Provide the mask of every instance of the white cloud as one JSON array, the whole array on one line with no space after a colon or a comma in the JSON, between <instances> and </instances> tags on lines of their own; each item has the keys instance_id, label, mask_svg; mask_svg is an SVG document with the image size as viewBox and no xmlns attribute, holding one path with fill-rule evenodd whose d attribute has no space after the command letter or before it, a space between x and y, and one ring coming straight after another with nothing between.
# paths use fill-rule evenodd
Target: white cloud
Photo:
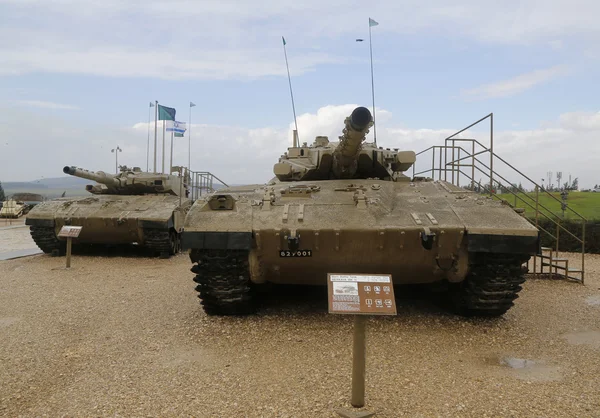
<instances>
[{"instance_id":1,"label":"white cloud","mask_svg":"<svg viewBox=\"0 0 600 418\"><path fill-rule=\"evenodd\" d=\"M549 68L538 70L516 76L509 79L482 85L472 89L465 90L461 93L464 97L474 99L482 99L508 97L515 95L541 84L545 83L568 73L568 69L563 66L557 66Z\"/></svg>"},{"instance_id":2,"label":"white cloud","mask_svg":"<svg viewBox=\"0 0 600 418\"><path fill-rule=\"evenodd\" d=\"M94 170L113 171L114 155L110 151L117 143L124 150L119 156L119 163L146 168L146 146L148 138L148 123L138 123L128 129L105 126L81 126L57 117L49 118L17 108L0 109L0 137L4 138L0 146L3 162L0 166L0 181L22 181L45 177L60 176L64 165L75 165ZM598 113L574 112L564 114L552 123L536 129L522 130L495 130L495 152L537 181L545 176L547 171L562 171L566 180L569 173L579 178L581 186L588 187L600 182L600 169L597 164L597 157L600 153L600 126ZM252 129L242 127L201 124L192 124L192 169L212 172L227 183L264 183L272 178L272 166L291 143L292 124L286 127L275 126ZM382 116L378 125L378 145L385 147L419 151L443 143L443 139L457 131L459 127L440 129L397 128L402 124L384 109L378 109L378 114ZM301 114L298 119L301 141L311 143L316 135L327 135L335 141L343 128L343 120L351 112L355 104L325 106L312 113ZM177 138L174 144L174 165L187 165L188 138ZM466 132L461 136L479 139L484 145L488 143L487 125ZM417 160L417 171L431 169L431 154L424 154ZM520 181L499 163L496 168L511 181ZM161 167L162 134L158 133L158 167ZM165 144L166 154L165 160L168 167L170 143L168 137ZM24 133L19 127L26 123L30 128ZM149 144L153 150L153 133ZM152 154L149 163L152 169Z\"/></svg>"},{"instance_id":3,"label":"white cloud","mask_svg":"<svg viewBox=\"0 0 600 418\"><path fill-rule=\"evenodd\" d=\"M560 122L561 126L571 130L578 131L600 131L600 112L571 112L560 115Z\"/></svg>"},{"instance_id":4,"label":"white cloud","mask_svg":"<svg viewBox=\"0 0 600 418\"><path fill-rule=\"evenodd\" d=\"M17 104L28 107L49 109L72 110L76 110L80 108L72 105L63 104L52 102L36 100L18 100Z\"/></svg>"},{"instance_id":5,"label":"white cloud","mask_svg":"<svg viewBox=\"0 0 600 418\"><path fill-rule=\"evenodd\" d=\"M0 30L0 53L3 59L0 75L48 72L130 77L152 77L172 79L196 79L249 78L286 74L281 57L281 34L286 36L293 71L297 74L313 70L320 64L344 62L354 58L344 53L345 40L365 31L366 17L371 14L380 22L377 31L412 35L431 34L477 43L498 44L534 44L560 46L567 39L575 39L582 48L595 44L600 38L600 28L596 18L600 13L600 1L582 0L542 2L538 0L509 0L502 2L465 0L458 4L450 4L444 0L430 0L424 8L422 2L414 0L399 2L380 0L351 5L341 0L322 1L318 0L264 0L260 2L208 0L199 1L129 0L107 0L100 2L83 2L75 0L3 0L3 24Z\"/></svg>"}]
</instances>

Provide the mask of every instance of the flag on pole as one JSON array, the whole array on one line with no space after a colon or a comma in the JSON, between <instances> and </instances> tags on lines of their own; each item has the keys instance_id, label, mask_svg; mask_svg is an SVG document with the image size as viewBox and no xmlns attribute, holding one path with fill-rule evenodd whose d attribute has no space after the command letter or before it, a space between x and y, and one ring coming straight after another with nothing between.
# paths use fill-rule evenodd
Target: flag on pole
<instances>
[{"instance_id":1,"label":"flag on pole","mask_svg":"<svg viewBox=\"0 0 600 418\"><path fill-rule=\"evenodd\" d=\"M186 130L186 124L185 122L173 121L169 121L171 122L167 124L166 130L167 132L184 133Z\"/></svg>"},{"instance_id":2,"label":"flag on pole","mask_svg":"<svg viewBox=\"0 0 600 418\"><path fill-rule=\"evenodd\" d=\"M194 107L197 105L192 102L190 102L190 107Z\"/></svg>"},{"instance_id":3,"label":"flag on pole","mask_svg":"<svg viewBox=\"0 0 600 418\"><path fill-rule=\"evenodd\" d=\"M162 105L158 105L158 109L159 119L157 120L166 120L175 121L175 119L176 109L163 106Z\"/></svg>"},{"instance_id":4,"label":"flag on pole","mask_svg":"<svg viewBox=\"0 0 600 418\"><path fill-rule=\"evenodd\" d=\"M378 26L379 24L379 23L371 18L369 18L369 27L371 27Z\"/></svg>"},{"instance_id":5,"label":"flag on pole","mask_svg":"<svg viewBox=\"0 0 600 418\"><path fill-rule=\"evenodd\" d=\"M286 41L284 37L282 35L282 40L284 47L286 45Z\"/></svg>"}]
</instances>

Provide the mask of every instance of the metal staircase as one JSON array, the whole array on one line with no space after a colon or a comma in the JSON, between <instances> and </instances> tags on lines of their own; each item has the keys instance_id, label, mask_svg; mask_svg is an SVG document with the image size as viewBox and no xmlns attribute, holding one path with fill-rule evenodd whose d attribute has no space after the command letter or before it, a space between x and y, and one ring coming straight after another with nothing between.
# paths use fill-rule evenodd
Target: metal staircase
<instances>
[{"instance_id":1,"label":"metal staircase","mask_svg":"<svg viewBox=\"0 0 600 418\"><path fill-rule=\"evenodd\" d=\"M434 179L443 180L472 191L486 194L509 205L522 215L553 243L552 247L541 247L540 253L528 262L529 271L534 274L567 279L583 284L585 276L585 237L586 219L568 206L564 207L563 202L494 152L493 112L486 116L446 138L443 145L432 146L418 153L417 163L413 167L413 177L427 175ZM489 120L489 146L484 145L476 139L465 137L470 129ZM560 234L569 236L582 246L580 260L571 253L560 253ZM581 233L573 233L564 226L565 219L581 224ZM499 188L511 194L514 200L510 202L497 194ZM533 192L527 192L524 187L516 186L526 183ZM560 210L553 209L558 203ZM545 196L544 203L539 199ZM431 153L431 159L426 157ZM422 170L417 172L417 166Z\"/></svg>"}]
</instances>

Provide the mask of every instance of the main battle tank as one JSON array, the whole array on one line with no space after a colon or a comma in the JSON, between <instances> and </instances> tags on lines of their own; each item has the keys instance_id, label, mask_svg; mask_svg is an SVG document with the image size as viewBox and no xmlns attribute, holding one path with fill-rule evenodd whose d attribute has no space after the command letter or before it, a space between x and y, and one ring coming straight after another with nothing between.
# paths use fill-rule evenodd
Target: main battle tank
<instances>
[{"instance_id":1,"label":"main battle tank","mask_svg":"<svg viewBox=\"0 0 600 418\"><path fill-rule=\"evenodd\" d=\"M368 273L391 274L395 284L444 284L457 311L464 315L500 316L511 307L524 281L524 264L539 248L538 231L510 207L484 196L457 187L447 182L421 178L412 179L403 174L415 163L415 152L383 149L363 141L373 121L369 110L359 106L345 121L345 130L337 143L318 136L313 145L289 148L274 167L276 178L266 185L254 185L222 189L203 202L197 201L186 217L182 243L189 250L201 303L208 314L246 314L256 310L253 297L257 285L268 283L326 285L327 273Z\"/></svg>"},{"instance_id":2,"label":"main battle tank","mask_svg":"<svg viewBox=\"0 0 600 418\"><path fill-rule=\"evenodd\" d=\"M26 219L26 224L30 226L31 235L40 249L46 253L56 252L64 252L66 242L58 239L57 235L63 225L83 226L79 237L73 241L74 245L83 244L123 244L136 243L163 257L175 254L180 249L180 234L185 216L191 205L191 201L187 198L188 188L183 176L178 176L143 172L137 167L132 169L122 166L119 175L110 175L101 171L97 172L67 166L62 171L67 174L96 181L96 185L87 185L86 189L93 196L77 198L61 198L41 203L31 210Z\"/></svg>"}]
</instances>

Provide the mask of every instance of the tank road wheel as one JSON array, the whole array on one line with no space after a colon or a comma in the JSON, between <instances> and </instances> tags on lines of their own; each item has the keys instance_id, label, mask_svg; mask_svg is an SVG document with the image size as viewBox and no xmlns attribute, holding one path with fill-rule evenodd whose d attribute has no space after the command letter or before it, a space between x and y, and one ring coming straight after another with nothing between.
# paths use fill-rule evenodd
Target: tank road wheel
<instances>
[{"instance_id":1,"label":"tank road wheel","mask_svg":"<svg viewBox=\"0 0 600 418\"><path fill-rule=\"evenodd\" d=\"M45 253L49 254L55 251L60 255L64 255L66 251L66 242L61 241L57 238L53 227L30 226L30 233L37 246Z\"/></svg>"},{"instance_id":2,"label":"tank road wheel","mask_svg":"<svg viewBox=\"0 0 600 418\"><path fill-rule=\"evenodd\" d=\"M501 316L513 306L513 302L518 296L518 292L522 289L521 285L525 280L524 275L527 269L522 264L529 259L529 255L482 253L471 253L469 264L469 272L465 280L450 289L452 302L457 313L466 316L493 317Z\"/></svg>"},{"instance_id":3,"label":"tank road wheel","mask_svg":"<svg viewBox=\"0 0 600 418\"><path fill-rule=\"evenodd\" d=\"M247 315L255 312L254 290L250 281L248 261L248 252L243 250L213 250L211 251L202 251L198 257L194 257L198 263L192 267L191 271L196 274L193 280L197 283L196 290L199 294L204 311L209 315Z\"/></svg>"},{"instance_id":4,"label":"tank road wheel","mask_svg":"<svg viewBox=\"0 0 600 418\"><path fill-rule=\"evenodd\" d=\"M179 244L180 236L175 231L171 230L149 229L144 231L145 239L145 246L156 254L157 254L162 258L168 258L178 252L180 247Z\"/></svg>"}]
</instances>

